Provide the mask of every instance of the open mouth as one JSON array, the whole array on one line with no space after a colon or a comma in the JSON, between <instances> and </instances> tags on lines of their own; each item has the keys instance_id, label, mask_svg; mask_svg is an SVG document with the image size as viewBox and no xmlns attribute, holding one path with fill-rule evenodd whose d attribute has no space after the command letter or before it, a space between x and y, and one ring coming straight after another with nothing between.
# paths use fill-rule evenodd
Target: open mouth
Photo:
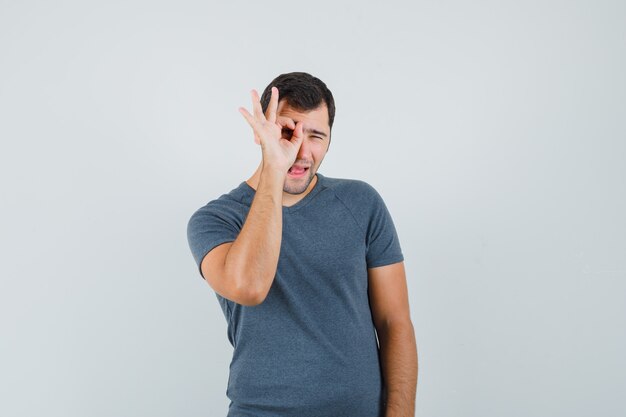
<instances>
[{"instance_id":1,"label":"open mouth","mask_svg":"<svg viewBox=\"0 0 626 417\"><path fill-rule=\"evenodd\" d=\"M309 168L310 167L299 167L291 166L288 171L288 175L292 177L300 177L304 176L307 172Z\"/></svg>"}]
</instances>

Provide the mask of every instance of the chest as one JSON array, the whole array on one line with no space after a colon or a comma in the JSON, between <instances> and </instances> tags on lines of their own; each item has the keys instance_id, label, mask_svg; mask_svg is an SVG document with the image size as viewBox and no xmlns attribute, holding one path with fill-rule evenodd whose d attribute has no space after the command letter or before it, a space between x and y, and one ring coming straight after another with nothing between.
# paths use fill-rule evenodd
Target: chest
<instances>
[{"instance_id":1,"label":"chest","mask_svg":"<svg viewBox=\"0 0 626 417\"><path fill-rule=\"evenodd\" d=\"M306 288L316 292L346 293L353 294L363 293L367 288L366 250L365 233L362 227L345 207L339 206L332 209L304 210L283 217L283 231L277 275L278 282Z\"/></svg>"},{"instance_id":2,"label":"chest","mask_svg":"<svg viewBox=\"0 0 626 417\"><path fill-rule=\"evenodd\" d=\"M339 205L330 210L316 210L312 208L308 210L303 210L283 217L283 229L281 251L281 256L293 256L315 262L344 259L355 260L365 256L366 245L364 228L345 207Z\"/></svg>"}]
</instances>

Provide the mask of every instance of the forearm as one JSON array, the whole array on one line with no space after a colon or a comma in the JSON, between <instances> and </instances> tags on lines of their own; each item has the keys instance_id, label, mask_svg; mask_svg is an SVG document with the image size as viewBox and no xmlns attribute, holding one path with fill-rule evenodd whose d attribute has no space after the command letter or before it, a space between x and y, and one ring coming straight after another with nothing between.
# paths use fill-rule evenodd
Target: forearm
<instances>
[{"instance_id":1,"label":"forearm","mask_svg":"<svg viewBox=\"0 0 626 417\"><path fill-rule=\"evenodd\" d=\"M282 198L285 175L278 170L267 168L263 168L254 198L242 229L228 252L225 262L225 270L228 276L232 276L241 291L263 299L271 287L276 271L280 250L282 235Z\"/></svg>"},{"instance_id":2,"label":"forearm","mask_svg":"<svg viewBox=\"0 0 626 417\"><path fill-rule=\"evenodd\" d=\"M410 321L400 324L393 324L377 330L380 344L381 358L384 381L387 395L386 400L386 412L385 417L413 417L415 413L415 403L418 367L416 342L412 323Z\"/></svg>"}]
</instances>

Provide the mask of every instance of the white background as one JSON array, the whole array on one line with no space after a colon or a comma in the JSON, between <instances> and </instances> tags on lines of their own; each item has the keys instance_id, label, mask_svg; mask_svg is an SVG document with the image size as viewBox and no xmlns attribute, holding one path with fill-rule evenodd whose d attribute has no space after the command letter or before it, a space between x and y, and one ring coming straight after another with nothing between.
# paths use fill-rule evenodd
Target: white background
<instances>
[{"instance_id":1,"label":"white background","mask_svg":"<svg viewBox=\"0 0 626 417\"><path fill-rule=\"evenodd\" d=\"M237 107L250 107L249 89L261 90L279 73L304 70L324 80L335 95L337 111L331 147L320 170L325 176L363 179L373 185L384 198L396 224L406 260L411 309L420 361L416 416L622 416L626 368L626 75L626 4L622 1L419 1L370 3L262 1L4 1L0 1L0 256L0 416L82 417L87 416L226 416L226 387L232 348L227 340L225 320L214 293L198 274L186 241L186 222L197 208L235 187L253 173L261 154Z\"/></svg>"}]
</instances>

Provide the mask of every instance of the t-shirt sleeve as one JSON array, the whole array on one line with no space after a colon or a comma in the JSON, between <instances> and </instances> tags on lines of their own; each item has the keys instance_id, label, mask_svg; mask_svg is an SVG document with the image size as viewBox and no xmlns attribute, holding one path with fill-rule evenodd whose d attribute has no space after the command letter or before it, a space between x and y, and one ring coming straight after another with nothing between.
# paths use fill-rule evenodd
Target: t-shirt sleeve
<instances>
[{"instance_id":1,"label":"t-shirt sleeve","mask_svg":"<svg viewBox=\"0 0 626 417\"><path fill-rule=\"evenodd\" d=\"M190 249L197 265L201 277L204 278L202 274L201 265L202 261L208 252L217 246L224 243L234 241L238 235L241 229L236 214L218 201L213 201L197 210L189 219L187 227L187 237Z\"/></svg>"},{"instance_id":2,"label":"t-shirt sleeve","mask_svg":"<svg viewBox=\"0 0 626 417\"><path fill-rule=\"evenodd\" d=\"M372 187L368 185L371 208L366 233L366 263L368 268L383 266L403 261L404 259L396 229L391 216L382 198L376 190Z\"/></svg>"}]
</instances>

